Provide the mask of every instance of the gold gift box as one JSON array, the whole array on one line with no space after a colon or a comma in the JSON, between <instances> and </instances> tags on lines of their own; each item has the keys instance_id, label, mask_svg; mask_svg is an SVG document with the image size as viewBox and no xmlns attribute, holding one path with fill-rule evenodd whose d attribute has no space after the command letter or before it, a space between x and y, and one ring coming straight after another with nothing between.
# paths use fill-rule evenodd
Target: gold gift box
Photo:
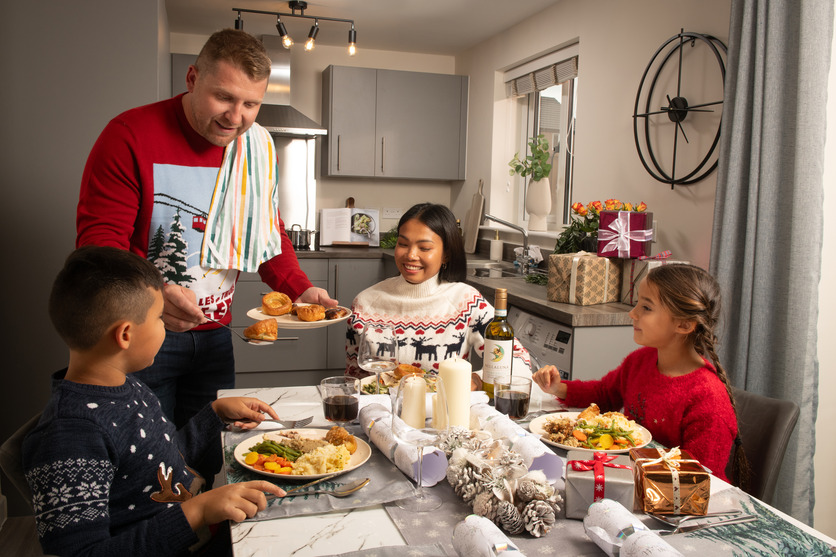
<instances>
[{"instance_id":1,"label":"gold gift box","mask_svg":"<svg viewBox=\"0 0 836 557\"><path fill-rule=\"evenodd\" d=\"M630 454L634 467L634 510L654 514L674 515L678 514L703 515L707 512L710 494L710 475L688 451L676 449L670 450L650 448L630 449Z\"/></svg>"},{"instance_id":2,"label":"gold gift box","mask_svg":"<svg viewBox=\"0 0 836 557\"><path fill-rule=\"evenodd\" d=\"M547 297L549 301L581 305L590 305L620 301L622 269L622 260L606 258L584 252L566 254L550 254L549 259L549 271L547 287Z\"/></svg>"}]
</instances>

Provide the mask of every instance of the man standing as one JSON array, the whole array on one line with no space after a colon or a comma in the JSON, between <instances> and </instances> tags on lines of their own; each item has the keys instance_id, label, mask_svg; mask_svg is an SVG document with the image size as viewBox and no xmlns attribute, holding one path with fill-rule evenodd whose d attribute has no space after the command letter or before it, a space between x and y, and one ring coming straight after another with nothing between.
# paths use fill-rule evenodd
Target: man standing
<instances>
[{"instance_id":1,"label":"man standing","mask_svg":"<svg viewBox=\"0 0 836 557\"><path fill-rule=\"evenodd\" d=\"M301 269L278 213L276 153L269 134L254 122L266 90L271 63L261 42L244 32L228 29L212 34L186 75L187 92L171 99L132 109L114 118L103 131L90 153L83 175L77 214L77 246L89 244L108 245L130 250L154 262L166 278L164 320L168 332L154 365L135 374L159 396L164 413L180 427L216 396L217 390L234 387L234 363L230 331L206 320L207 316L227 325L239 271L256 271L271 289L283 292L296 301L336 305L325 290L314 287Z\"/></svg>"}]
</instances>

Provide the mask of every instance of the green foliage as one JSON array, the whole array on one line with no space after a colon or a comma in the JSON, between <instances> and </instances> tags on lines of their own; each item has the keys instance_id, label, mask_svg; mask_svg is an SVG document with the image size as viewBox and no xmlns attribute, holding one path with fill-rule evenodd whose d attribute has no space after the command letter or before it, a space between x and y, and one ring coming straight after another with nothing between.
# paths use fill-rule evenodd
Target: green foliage
<instances>
[{"instance_id":1,"label":"green foliage","mask_svg":"<svg viewBox=\"0 0 836 557\"><path fill-rule=\"evenodd\" d=\"M531 175L533 181L538 181L549 176L553 165L548 162L551 154L549 144L544 135L541 134L533 138L528 142L531 151L531 155L527 156L523 159L519 159L519 153L515 154L512 160L508 163L511 168L509 175L513 175L518 174L523 177Z\"/></svg>"},{"instance_id":2,"label":"green foliage","mask_svg":"<svg viewBox=\"0 0 836 557\"><path fill-rule=\"evenodd\" d=\"M558 237L556 243L554 253L564 254L565 253L573 253L584 250L584 251L597 249L589 247L585 250L582 242L588 237L592 235L597 235L599 223L599 215L591 211L581 219L574 216L570 218L571 222Z\"/></svg>"},{"instance_id":3,"label":"green foliage","mask_svg":"<svg viewBox=\"0 0 836 557\"><path fill-rule=\"evenodd\" d=\"M393 227L393 228L386 232L381 234L379 239L380 243L380 248L385 249L394 249L397 243L398 231L397 227Z\"/></svg>"}]
</instances>

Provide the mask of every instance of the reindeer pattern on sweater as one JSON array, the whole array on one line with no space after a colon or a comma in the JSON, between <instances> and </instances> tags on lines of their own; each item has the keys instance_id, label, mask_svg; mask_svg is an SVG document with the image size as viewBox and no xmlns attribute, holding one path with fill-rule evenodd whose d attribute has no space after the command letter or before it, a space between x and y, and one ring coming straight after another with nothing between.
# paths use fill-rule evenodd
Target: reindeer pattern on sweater
<instances>
[{"instance_id":1,"label":"reindeer pattern on sweater","mask_svg":"<svg viewBox=\"0 0 836 557\"><path fill-rule=\"evenodd\" d=\"M494 315L493 306L473 287L461 282L441 282L437 276L419 284L408 283L401 275L383 281L361 292L352 303L352 315L348 322L346 337L346 374L362 378L369 374L357 366L359 338L366 326L378 324L393 325L396 337L398 362L419 367L429 373L437 373L440 362L453 357L468 359L474 353L481 357L484 349L484 332ZM514 349L514 368L530 373L529 353L515 340ZM393 355L394 342L378 344L377 350L380 355Z\"/></svg>"}]
</instances>

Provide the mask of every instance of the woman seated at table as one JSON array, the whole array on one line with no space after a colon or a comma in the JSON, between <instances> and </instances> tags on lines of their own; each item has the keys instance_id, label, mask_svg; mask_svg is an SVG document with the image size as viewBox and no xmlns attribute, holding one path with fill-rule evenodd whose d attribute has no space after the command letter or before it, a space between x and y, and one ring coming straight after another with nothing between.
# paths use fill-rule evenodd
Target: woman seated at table
<instances>
[{"instance_id":1,"label":"woman seated at table","mask_svg":"<svg viewBox=\"0 0 836 557\"><path fill-rule=\"evenodd\" d=\"M398 238L394 256L400 275L381 282L361 292L353 301L346 346L347 360L346 374L361 378L370 375L358 367L357 360L360 335L368 324L383 323L393 325L398 338L398 359L400 363L414 365L429 373L436 373L440 362L453 357L468 359L472 351L481 356L484 348L484 333L494 314L493 306L473 287L465 283L466 261L462 238L451 209L437 204L423 203L411 207L401 218L398 225ZM515 339L513 373L530 378L531 374L528 352ZM473 374L472 389L479 390L482 384L478 373Z\"/></svg>"}]
</instances>

